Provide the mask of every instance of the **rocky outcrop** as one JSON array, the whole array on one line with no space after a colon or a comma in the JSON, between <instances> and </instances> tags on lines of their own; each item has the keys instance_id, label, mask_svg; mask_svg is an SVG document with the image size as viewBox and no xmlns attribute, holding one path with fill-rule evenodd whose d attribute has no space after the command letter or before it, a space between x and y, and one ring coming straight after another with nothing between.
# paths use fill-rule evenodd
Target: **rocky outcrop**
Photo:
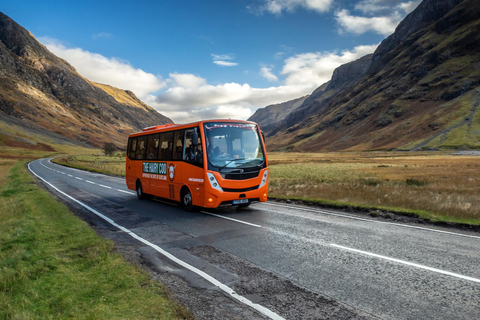
<instances>
[{"instance_id":1,"label":"rocky outcrop","mask_svg":"<svg viewBox=\"0 0 480 320\"><path fill-rule=\"evenodd\" d=\"M367 72L370 66L373 54L369 54L357 60L343 65L335 69L333 73L332 77L326 89L327 90L333 90L339 88L343 86L349 85L363 77Z\"/></svg>"},{"instance_id":2,"label":"rocky outcrop","mask_svg":"<svg viewBox=\"0 0 480 320\"><path fill-rule=\"evenodd\" d=\"M395 53L395 47L410 38L413 34L426 26L438 21L457 5L463 1L461 0L424 0L419 6L404 19L397 27L394 33L385 39L379 46L373 55L369 74L375 73L393 57Z\"/></svg>"},{"instance_id":3,"label":"rocky outcrop","mask_svg":"<svg viewBox=\"0 0 480 320\"><path fill-rule=\"evenodd\" d=\"M270 135L275 128L281 125L285 118L294 110L301 106L302 104L308 96L306 96L279 104L271 105L264 108L259 109L247 120L255 122L259 125L262 130L266 135Z\"/></svg>"}]
</instances>

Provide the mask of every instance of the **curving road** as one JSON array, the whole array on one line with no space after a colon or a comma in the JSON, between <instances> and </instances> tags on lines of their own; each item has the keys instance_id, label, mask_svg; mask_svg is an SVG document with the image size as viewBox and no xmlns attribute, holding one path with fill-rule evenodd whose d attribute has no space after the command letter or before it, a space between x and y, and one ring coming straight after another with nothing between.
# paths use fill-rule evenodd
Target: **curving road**
<instances>
[{"instance_id":1,"label":"curving road","mask_svg":"<svg viewBox=\"0 0 480 320\"><path fill-rule=\"evenodd\" d=\"M124 179L81 171L53 164L47 158L29 163L30 171L54 194L66 202L101 234L115 241L119 247L128 248L125 252L127 256L145 266L161 278L173 275L183 281L164 279L175 296L192 309L198 318L221 318L227 316L237 319L308 319L339 318L362 319L376 318L390 319L480 319L480 234L454 230L384 222L335 211L271 202L256 204L245 210L226 209L188 213L175 205L164 203L158 199L139 201L134 192L126 188ZM185 294L175 292L179 285Z\"/></svg>"}]
</instances>

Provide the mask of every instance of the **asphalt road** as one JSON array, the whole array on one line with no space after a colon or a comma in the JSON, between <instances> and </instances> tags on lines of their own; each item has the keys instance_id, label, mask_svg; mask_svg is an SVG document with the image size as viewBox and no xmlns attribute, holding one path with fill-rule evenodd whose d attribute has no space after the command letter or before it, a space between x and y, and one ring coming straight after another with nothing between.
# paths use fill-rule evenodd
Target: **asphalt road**
<instances>
[{"instance_id":1,"label":"asphalt road","mask_svg":"<svg viewBox=\"0 0 480 320\"><path fill-rule=\"evenodd\" d=\"M174 275L184 281L181 291L202 290L201 299L206 295L217 298L201 302L184 302L193 310L196 306L203 311L194 314L199 318L222 318L222 308L234 318L252 319L261 318L309 319L338 318L365 319L370 318L395 319L480 319L480 233L411 224L392 223L337 211L272 202L255 204L244 210L227 209L189 213L174 205L158 200L137 200L135 192L127 189L124 179L81 171L60 166L43 159L30 163L30 169L50 191L79 211L84 212L83 217L102 234L112 239L127 242L142 257L137 260L151 269ZM199 270L227 288L219 291L219 285L199 275ZM94 215L86 206L112 220L114 225ZM172 255L180 261L173 262L158 250ZM133 234L142 238L143 242L136 239L124 240ZM175 291L175 283L170 283L170 290ZM118 226L127 228L119 231Z\"/></svg>"}]
</instances>

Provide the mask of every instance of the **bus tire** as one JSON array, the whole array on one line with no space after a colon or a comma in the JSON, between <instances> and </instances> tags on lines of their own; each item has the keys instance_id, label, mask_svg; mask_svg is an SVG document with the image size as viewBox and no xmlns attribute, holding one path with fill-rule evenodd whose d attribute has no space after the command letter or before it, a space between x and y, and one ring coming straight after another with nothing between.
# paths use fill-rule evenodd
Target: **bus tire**
<instances>
[{"instance_id":1,"label":"bus tire","mask_svg":"<svg viewBox=\"0 0 480 320\"><path fill-rule=\"evenodd\" d=\"M188 188L189 187L184 187L183 189L182 187L181 198L181 203L184 210L188 212L193 212L195 208L193 204L192 194Z\"/></svg>"},{"instance_id":2,"label":"bus tire","mask_svg":"<svg viewBox=\"0 0 480 320\"><path fill-rule=\"evenodd\" d=\"M148 199L148 195L143 192L143 188L141 183L140 180L137 180L136 187L137 198L140 200L143 200Z\"/></svg>"}]
</instances>

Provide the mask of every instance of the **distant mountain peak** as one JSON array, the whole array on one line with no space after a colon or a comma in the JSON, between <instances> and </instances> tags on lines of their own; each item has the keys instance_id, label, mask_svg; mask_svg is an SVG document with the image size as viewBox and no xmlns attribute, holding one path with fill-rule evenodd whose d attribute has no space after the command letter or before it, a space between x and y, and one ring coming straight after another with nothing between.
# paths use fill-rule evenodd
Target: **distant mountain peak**
<instances>
[{"instance_id":1,"label":"distant mountain peak","mask_svg":"<svg viewBox=\"0 0 480 320\"><path fill-rule=\"evenodd\" d=\"M73 143L101 147L106 142L112 142L121 147L125 147L127 135L148 126L173 122L138 99L133 92L95 83L81 77L68 62L56 56L35 39L33 35L0 11L0 121L10 125L14 124L39 133L40 136L54 137L56 141L64 140Z\"/></svg>"},{"instance_id":2,"label":"distant mountain peak","mask_svg":"<svg viewBox=\"0 0 480 320\"><path fill-rule=\"evenodd\" d=\"M480 18L480 7L477 0L425 0L400 23L393 34L383 41L370 58L365 58L364 64L356 69L351 69L359 61L338 67L326 88L318 89L299 106L285 116L283 121L270 129L271 133L267 138L268 149L307 151L400 149L405 150L452 148L458 149L471 148L480 149Z\"/></svg>"}]
</instances>

